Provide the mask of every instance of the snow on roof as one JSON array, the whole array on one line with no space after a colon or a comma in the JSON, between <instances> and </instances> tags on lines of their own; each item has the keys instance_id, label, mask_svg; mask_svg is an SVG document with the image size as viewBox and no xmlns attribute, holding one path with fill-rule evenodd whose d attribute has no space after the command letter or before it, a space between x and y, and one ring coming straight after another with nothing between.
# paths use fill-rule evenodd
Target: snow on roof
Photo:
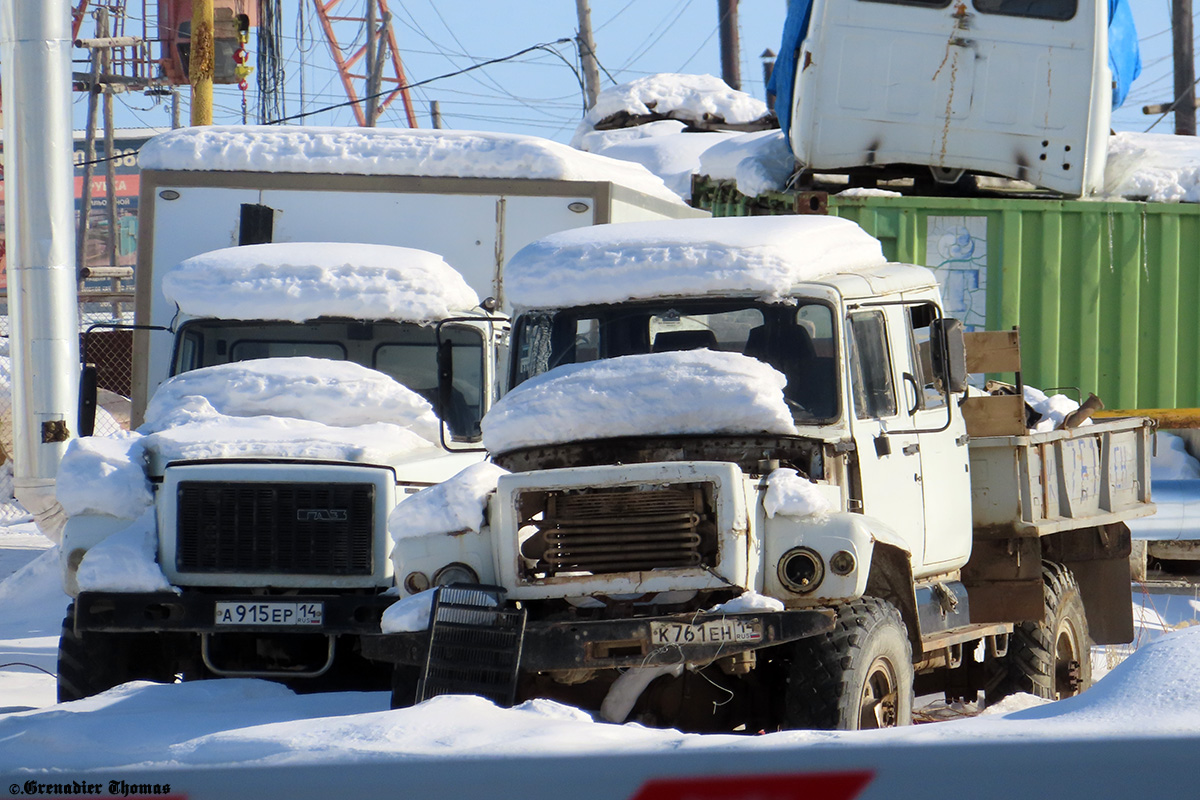
<instances>
[{"instance_id":1,"label":"snow on roof","mask_svg":"<svg viewBox=\"0 0 1200 800\"><path fill-rule=\"evenodd\" d=\"M672 120L665 120L626 128L589 132L582 136L579 146L584 151L641 164L664 181L669 188L685 200L691 196L692 175L702 173L700 156L714 146L740 134L725 132L693 132L683 133L684 123Z\"/></svg>"},{"instance_id":2,"label":"snow on roof","mask_svg":"<svg viewBox=\"0 0 1200 800\"><path fill-rule=\"evenodd\" d=\"M208 126L176 129L151 139L138 153L141 169L170 170L276 172L289 173L563 180L576 181L609 181L649 195L680 202L657 178L638 165L581 152L565 145L537 137L504 133L439 130L274 126Z\"/></svg>"},{"instance_id":3,"label":"snow on roof","mask_svg":"<svg viewBox=\"0 0 1200 800\"><path fill-rule=\"evenodd\" d=\"M1200 144L1195 137L1158 134L1121 132L1110 136L1105 175L1105 194L1134 199L1145 199L1151 202L1200 202Z\"/></svg>"},{"instance_id":4,"label":"snow on roof","mask_svg":"<svg viewBox=\"0 0 1200 800\"><path fill-rule=\"evenodd\" d=\"M782 299L798 283L848 271L852 272L886 263L880 242L847 219L819 216L766 216L623 223L581 228L550 235L521 249L506 266L506 293L512 305L523 308L554 308L670 296L699 296L724 293L752 293L770 300Z\"/></svg>"},{"instance_id":5,"label":"snow on roof","mask_svg":"<svg viewBox=\"0 0 1200 800\"><path fill-rule=\"evenodd\" d=\"M559 367L522 383L498 401L482 422L484 446L492 453L501 453L532 446L624 436L717 433L760 433L793 434L797 432L783 397L786 377L763 362L735 353L695 350L634 355Z\"/></svg>"},{"instance_id":6,"label":"snow on roof","mask_svg":"<svg viewBox=\"0 0 1200 800\"><path fill-rule=\"evenodd\" d=\"M176 375L160 386L146 408L142 433L152 433L217 414L232 417L281 416L333 426L355 426L382 422L409 427L430 441L438 441L438 422L431 406L423 397L381 372L351 362L304 357L262 359L215 365Z\"/></svg>"},{"instance_id":7,"label":"snow on roof","mask_svg":"<svg viewBox=\"0 0 1200 800\"><path fill-rule=\"evenodd\" d=\"M664 114L675 112L688 119L702 120L707 117L719 117L730 123L745 123L761 118L769 112L766 104L749 94L732 89L721 79L705 74L660 73L643 77L602 91L577 128L571 142L571 146L578 147L587 133L594 130L597 123L622 111L637 115L655 113Z\"/></svg>"},{"instance_id":8,"label":"snow on roof","mask_svg":"<svg viewBox=\"0 0 1200 800\"><path fill-rule=\"evenodd\" d=\"M736 135L716 144L700 155L699 174L718 180L735 180L739 193L751 197L770 191L782 191L795 170L795 159L788 143L781 130L776 129Z\"/></svg>"},{"instance_id":9,"label":"snow on roof","mask_svg":"<svg viewBox=\"0 0 1200 800\"><path fill-rule=\"evenodd\" d=\"M324 316L421 322L433 321L476 308L480 300L461 275L438 255L418 249L386 245L333 243L272 243L220 249L189 258L164 273L162 287L167 300L178 304L182 312L191 316L249 320L272 319L299 322Z\"/></svg>"}]
</instances>

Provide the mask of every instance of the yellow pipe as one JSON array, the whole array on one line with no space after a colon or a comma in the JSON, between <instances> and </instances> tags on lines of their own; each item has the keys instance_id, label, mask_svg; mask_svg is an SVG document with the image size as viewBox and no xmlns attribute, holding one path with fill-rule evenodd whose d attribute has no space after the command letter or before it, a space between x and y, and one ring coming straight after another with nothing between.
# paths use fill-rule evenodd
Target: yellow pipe
<instances>
[{"instance_id":1,"label":"yellow pipe","mask_svg":"<svg viewBox=\"0 0 1200 800\"><path fill-rule=\"evenodd\" d=\"M1167 429L1177 429L1200 428L1200 408L1186 408L1172 409L1139 409L1133 410L1109 409L1098 411L1093 414L1093 419L1121 417L1146 417L1154 419L1160 428Z\"/></svg>"},{"instance_id":2,"label":"yellow pipe","mask_svg":"<svg viewBox=\"0 0 1200 800\"><path fill-rule=\"evenodd\" d=\"M213 83L215 64L214 25L214 7L213 0L192 0L192 26L190 40L189 79L191 86L191 104L190 121L192 126L212 125L213 93Z\"/></svg>"}]
</instances>

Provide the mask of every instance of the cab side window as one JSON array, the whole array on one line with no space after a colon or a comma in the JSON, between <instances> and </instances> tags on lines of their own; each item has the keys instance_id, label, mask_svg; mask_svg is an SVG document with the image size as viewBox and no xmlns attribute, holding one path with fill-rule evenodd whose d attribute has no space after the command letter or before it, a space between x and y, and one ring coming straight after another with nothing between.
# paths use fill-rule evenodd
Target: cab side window
<instances>
[{"instance_id":1,"label":"cab side window","mask_svg":"<svg viewBox=\"0 0 1200 800\"><path fill-rule=\"evenodd\" d=\"M982 13L1009 16L1064 21L1072 19L1076 13L1078 0L974 0L973 4L976 10Z\"/></svg>"},{"instance_id":2,"label":"cab side window","mask_svg":"<svg viewBox=\"0 0 1200 800\"><path fill-rule=\"evenodd\" d=\"M883 313L879 311L855 312L849 315L849 343L852 387L857 418L878 418L895 416L897 412L896 396L892 379L891 359Z\"/></svg>"}]
</instances>

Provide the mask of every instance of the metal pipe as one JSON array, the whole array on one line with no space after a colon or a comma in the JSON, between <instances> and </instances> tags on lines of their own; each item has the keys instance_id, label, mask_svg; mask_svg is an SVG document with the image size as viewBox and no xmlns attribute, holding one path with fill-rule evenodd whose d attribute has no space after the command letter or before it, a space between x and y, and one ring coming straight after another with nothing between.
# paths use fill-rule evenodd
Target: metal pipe
<instances>
[{"instance_id":1,"label":"metal pipe","mask_svg":"<svg viewBox=\"0 0 1200 800\"><path fill-rule=\"evenodd\" d=\"M12 199L5 204L7 245L13 400L15 494L50 539L57 541L65 518L53 494L57 468L77 418L79 353L79 332L74 245L73 168L71 126L71 47L70 8L66 0L0 0L0 60L3 64L4 159L6 187Z\"/></svg>"}]
</instances>

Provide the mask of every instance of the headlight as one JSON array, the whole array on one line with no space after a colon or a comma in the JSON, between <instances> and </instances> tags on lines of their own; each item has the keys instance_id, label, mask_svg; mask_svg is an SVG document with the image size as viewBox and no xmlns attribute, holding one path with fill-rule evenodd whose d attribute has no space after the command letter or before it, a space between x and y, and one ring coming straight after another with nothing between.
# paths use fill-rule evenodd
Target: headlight
<instances>
[{"instance_id":1,"label":"headlight","mask_svg":"<svg viewBox=\"0 0 1200 800\"><path fill-rule=\"evenodd\" d=\"M479 579L477 573L467 565L460 563L453 563L444 567L435 573L433 581L435 586L444 586L456 583L471 584L479 584Z\"/></svg>"},{"instance_id":2,"label":"headlight","mask_svg":"<svg viewBox=\"0 0 1200 800\"><path fill-rule=\"evenodd\" d=\"M778 566L778 575L782 584L791 591L802 594L812 592L822 581L825 569L820 555L812 549L805 547L797 547L786 552L780 560Z\"/></svg>"}]
</instances>

